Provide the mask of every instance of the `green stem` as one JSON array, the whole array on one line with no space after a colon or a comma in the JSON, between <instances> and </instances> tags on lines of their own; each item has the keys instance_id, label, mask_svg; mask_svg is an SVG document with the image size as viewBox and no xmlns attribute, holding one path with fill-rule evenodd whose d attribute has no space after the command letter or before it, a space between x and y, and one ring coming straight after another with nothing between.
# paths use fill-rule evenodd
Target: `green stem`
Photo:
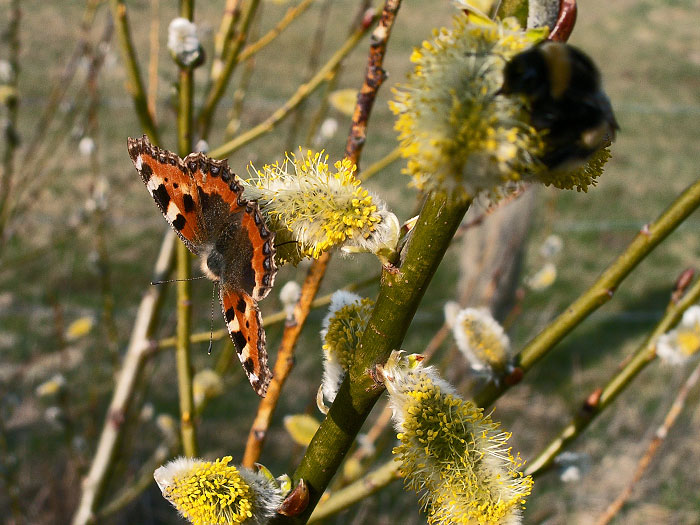
<instances>
[{"instance_id":1,"label":"green stem","mask_svg":"<svg viewBox=\"0 0 700 525\"><path fill-rule=\"evenodd\" d=\"M209 155L214 158L222 158L227 156L262 135L270 131L306 98L312 94L320 85L326 77L358 44L370 28L372 24L368 24L368 26L357 30L318 72L309 82L302 84L292 96L277 110L263 122L211 151Z\"/></svg>"},{"instance_id":2,"label":"green stem","mask_svg":"<svg viewBox=\"0 0 700 525\"><path fill-rule=\"evenodd\" d=\"M333 493L332 497L325 502L318 506L309 519L308 523L316 522L333 515L341 511L355 503L375 493L393 481L399 478L399 464L394 461L389 461L375 470L364 476L357 481L338 491Z\"/></svg>"},{"instance_id":3,"label":"green stem","mask_svg":"<svg viewBox=\"0 0 700 525\"><path fill-rule=\"evenodd\" d=\"M700 299L700 280L699 278L678 303L671 303L662 318L647 338L639 347L631 359L619 372L614 375L602 389L597 391L582 404L583 409L572 420L528 466L525 473L536 475L551 465L555 457L583 432L593 420L615 400L618 396L645 367L656 358L656 341L659 336L669 330L678 323L684 311Z\"/></svg>"},{"instance_id":4,"label":"green stem","mask_svg":"<svg viewBox=\"0 0 700 525\"><path fill-rule=\"evenodd\" d=\"M399 267L385 268L378 298L349 375L343 383L327 416L314 436L300 465L294 475L293 487L303 478L310 488L310 501L306 511L296 518L280 518L283 523L302 523L308 518L340 464L369 413L382 392L369 373L377 364L384 363L392 351L399 348L421 300L453 236L471 202L455 196L438 193L428 197L403 253L403 259Z\"/></svg>"},{"instance_id":5,"label":"green stem","mask_svg":"<svg viewBox=\"0 0 700 525\"><path fill-rule=\"evenodd\" d=\"M176 362L181 422L181 436L184 455L191 457L197 456L197 443L193 394L193 377L190 351L191 321L191 274L190 253L183 243L177 243L177 327ZM177 121L178 151L180 156L184 157L191 151L192 129L193 69L181 68L179 72L179 100ZM194 7L192 0L180 0L180 16L192 20Z\"/></svg>"},{"instance_id":6,"label":"green stem","mask_svg":"<svg viewBox=\"0 0 700 525\"><path fill-rule=\"evenodd\" d=\"M521 355L529 348L542 349L542 343L535 344L545 334L557 333L562 335L551 344L552 346L576 326L586 316L581 314L581 303L587 306L589 313L602 303L591 302L591 297L600 297L593 290L597 288L607 289L606 285L617 284L664 238L700 205L700 180L691 186L668 207L655 223L643 230L626 250L601 276L598 281L568 308L566 312L550 323L531 343L526 346ZM685 309L700 298L700 279L686 294L678 304L670 306L663 318L626 366L617 374L610 381L600 393L596 393L597 403L592 414L573 419L528 467L526 473L537 474L550 465L552 460L572 441L583 431L597 414L611 403L617 396L655 356L652 341L676 323ZM507 386L497 389L490 385L477 396L477 402L482 406L487 406L500 396ZM377 469L382 470L399 467L392 460ZM576 322L570 325L575 306L579 311ZM344 507L356 502L360 499L352 500L344 498ZM395 479L387 476L382 478L385 486ZM323 517L332 514L323 509ZM606 292L603 297L611 298ZM552 328L557 323L560 328ZM586 303L582 298L589 298ZM536 361L529 361L531 366Z\"/></svg>"},{"instance_id":7,"label":"green stem","mask_svg":"<svg viewBox=\"0 0 700 525\"><path fill-rule=\"evenodd\" d=\"M206 100L198 118L198 122L201 138L206 139L212 126L214 113L219 102L224 93L235 68L239 61L240 52L247 38L249 29L259 4L261 0L251 0L242 18L242 22L235 41L232 46L226 50L226 55L224 61L223 69L214 81L212 88L208 94Z\"/></svg>"},{"instance_id":8,"label":"green stem","mask_svg":"<svg viewBox=\"0 0 700 525\"><path fill-rule=\"evenodd\" d=\"M157 127L149 110L146 92L142 80L133 43L131 38L128 19L124 0L110 0L110 7L117 31L118 40L127 75L126 88L132 97L135 109L143 130L149 137L152 143L156 144L160 143Z\"/></svg>"},{"instance_id":9,"label":"green stem","mask_svg":"<svg viewBox=\"0 0 700 525\"><path fill-rule=\"evenodd\" d=\"M394 162L401 158L401 151L399 146L385 156L369 166L360 173L359 178L364 182L368 180L384 169L386 168Z\"/></svg>"},{"instance_id":10,"label":"green stem","mask_svg":"<svg viewBox=\"0 0 700 525\"><path fill-rule=\"evenodd\" d=\"M560 341L589 315L611 299L618 286L647 255L700 205L700 179L688 188L665 210L656 221L644 227L628 247L602 274L596 282L522 349L517 359L517 366L526 371L530 369ZM478 405L484 407L489 405L510 387L504 380L497 385L493 381L474 397Z\"/></svg>"}]
</instances>

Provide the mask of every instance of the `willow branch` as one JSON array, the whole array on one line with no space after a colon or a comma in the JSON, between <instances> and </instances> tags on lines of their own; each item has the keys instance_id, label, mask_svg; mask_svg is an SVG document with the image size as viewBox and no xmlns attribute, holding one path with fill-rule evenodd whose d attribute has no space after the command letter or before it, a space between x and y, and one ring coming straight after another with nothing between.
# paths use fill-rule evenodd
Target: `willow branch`
<instances>
[{"instance_id":1,"label":"willow branch","mask_svg":"<svg viewBox=\"0 0 700 525\"><path fill-rule=\"evenodd\" d=\"M149 341L157 322L164 298L164 287L149 286L139 306L130 340L107 413L106 418L89 471L82 483L82 492L79 504L72 521L72 525L84 525L94 522L94 514L117 456L118 448L122 438L136 387L139 382L144 363L151 353ZM175 245L175 234L168 230L164 239L154 268L153 281L166 279L174 263Z\"/></svg>"},{"instance_id":2,"label":"willow branch","mask_svg":"<svg viewBox=\"0 0 700 525\"><path fill-rule=\"evenodd\" d=\"M304 0L295 6L289 8L280 21L264 35L254 42L246 46L240 53L238 57L238 63L246 60L263 49L272 42L296 19L301 15L313 4L314 0Z\"/></svg>"},{"instance_id":3,"label":"willow branch","mask_svg":"<svg viewBox=\"0 0 700 525\"><path fill-rule=\"evenodd\" d=\"M307 60L305 76L311 76L317 69L320 61L320 57L331 11L331 0L323 0L321 3L313 36L310 40L310 45L306 54ZM286 150L291 151L300 143L297 137L305 112L306 101L302 101L294 111L293 117L288 128ZM329 83L334 79L338 67L331 71L326 79L326 94L329 87ZM310 138L312 130L308 130L306 139L302 144L312 144ZM351 26L351 33L355 28L357 26Z\"/></svg>"},{"instance_id":4,"label":"willow branch","mask_svg":"<svg viewBox=\"0 0 700 525\"><path fill-rule=\"evenodd\" d=\"M149 110L147 97L130 32L126 8L124 0L110 0L110 9L116 26L119 45L127 75L126 86L127 92L131 95L137 115L143 130L154 144L160 142L158 130L152 115Z\"/></svg>"},{"instance_id":5,"label":"willow branch","mask_svg":"<svg viewBox=\"0 0 700 525\"><path fill-rule=\"evenodd\" d=\"M215 79L210 91L207 95L205 101L198 118L198 126L200 135L202 139L207 139L213 120L214 113L219 102L224 93L235 68L239 61L240 52L248 36L248 31L258 7L260 0L250 0L242 17L241 26L235 40L230 47L226 48L222 69L220 73Z\"/></svg>"},{"instance_id":6,"label":"willow branch","mask_svg":"<svg viewBox=\"0 0 700 525\"><path fill-rule=\"evenodd\" d=\"M353 483L333 494L332 498L319 505L310 517L308 523L316 522L333 515L341 511L355 503L375 493L393 481L399 479L398 466L398 462L390 461Z\"/></svg>"},{"instance_id":7,"label":"willow branch","mask_svg":"<svg viewBox=\"0 0 700 525\"><path fill-rule=\"evenodd\" d=\"M451 236L469 206L468 202L454 201L443 195L430 197L424 207L426 220L446 224L435 238L430 253L425 253L421 241L428 240L417 234L408 246L406 259L400 268L384 269L379 297L358 350L357 361L350 370L327 416L318 429L294 475L293 487L303 479L309 487L309 505L298 517L278 516L278 522L302 523L307 520L336 471L380 393L371 391L373 387L364 382L365 367L373 367L376 359L385 360L391 350L400 347L392 343L402 340L423 294L449 243L442 235ZM387 44L401 0L386 0L378 26L372 33L368 62L361 94L358 98L353 124L346 148L346 157L357 165L365 142L357 139L358 130L365 130L377 92L385 77L382 66ZM420 232L426 225L419 220ZM374 335L381 336L377 342L372 339ZM416 260L410 258L415 252ZM410 286L404 284L413 281Z\"/></svg>"},{"instance_id":8,"label":"willow branch","mask_svg":"<svg viewBox=\"0 0 700 525\"><path fill-rule=\"evenodd\" d=\"M271 381L265 398L260 400L255 419L250 429L242 462L243 466L250 468L259 459L273 413L279 400L282 388L293 366L295 346L310 311L312 302L318 290L330 259L330 255L326 253L313 262L302 287L300 298L294 309L294 321L286 325L278 351Z\"/></svg>"},{"instance_id":9,"label":"willow branch","mask_svg":"<svg viewBox=\"0 0 700 525\"><path fill-rule=\"evenodd\" d=\"M346 145L345 156L353 161L361 152L365 142L369 115L372 110L378 89L386 78L386 73L383 67L383 62L386 51L386 47L396 15L400 6L400 0L388 0L382 12L380 21L370 37L370 51L364 81L359 93L352 119L351 129Z\"/></svg>"},{"instance_id":10,"label":"willow branch","mask_svg":"<svg viewBox=\"0 0 700 525\"><path fill-rule=\"evenodd\" d=\"M700 363L698 363L682 386L672 404L671 408L667 414L662 425L658 428L654 437L651 441L644 455L639 462L634 476L627 486L619 496L606 510L597 523L597 525L607 525L622 508L632 494L635 487L643 475L683 409L688 395L700 378Z\"/></svg>"},{"instance_id":11,"label":"willow branch","mask_svg":"<svg viewBox=\"0 0 700 525\"><path fill-rule=\"evenodd\" d=\"M361 181L366 181L373 177L393 163L401 158L401 152L399 146L385 156L364 169L360 175Z\"/></svg>"},{"instance_id":12,"label":"willow branch","mask_svg":"<svg viewBox=\"0 0 700 525\"><path fill-rule=\"evenodd\" d=\"M678 323L684 311L700 299L700 279L698 279L677 303L672 301L667 308L665 314L644 342L638 348L633 356L621 370L612 377L604 387L594 390L581 405L581 409L550 443L527 467L526 474L537 475L552 464L554 458L585 430L592 421L614 401L617 397L631 382L656 356L656 350L655 346L658 336L666 332Z\"/></svg>"},{"instance_id":13,"label":"willow branch","mask_svg":"<svg viewBox=\"0 0 700 525\"><path fill-rule=\"evenodd\" d=\"M214 38L214 54L210 76L211 81L219 76L223 67L222 59L232 40L236 25L240 18L240 6L243 0L226 0L226 3L220 26Z\"/></svg>"},{"instance_id":14,"label":"willow branch","mask_svg":"<svg viewBox=\"0 0 700 525\"><path fill-rule=\"evenodd\" d=\"M619 285L644 258L700 205L700 179L683 192L659 217L655 222L644 226L627 248L601 275L597 281L526 345L517 357L517 365L524 372L530 369L560 341L589 315L611 299ZM512 385L501 380L500 384L490 383L474 397L478 406L488 406Z\"/></svg>"},{"instance_id":15,"label":"willow branch","mask_svg":"<svg viewBox=\"0 0 700 525\"><path fill-rule=\"evenodd\" d=\"M325 79L327 74L351 52L370 28L363 27L357 30L315 75L309 82L302 84L292 96L277 110L264 121L256 126L218 147L210 151L210 157L221 158L228 156L235 151L264 134L269 132L306 98L316 90Z\"/></svg>"},{"instance_id":16,"label":"willow branch","mask_svg":"<svg viewBox=\"0 0 700 525\"><path fill-rule=\"evenodd\" d=\"M348 375L340 388L328 414L318 429L293 477L294 486L301 479L306 480L310 493L309 507L300 517L281 519L285 523L302 523L309 516L343 459L382 391L374 381L370 373L377 364L384 363L392 351L399 348L427 287L444 255L457 228L471 202L444 194L433 194L428 197L402 255L402 261L399 267L384 270L379 295Z\"/></svg>"},{"instance_id":17,"label":"willow branch","mask_svg":"<svg viewBox=\"0 0 700 525\"><path fill-rule=\"evenodd\" d=\"M198 449L194 414L195 410L193 396L193 374L190 351L191 321L191 263L190 254L185 244L177 243L177 321L176 334L177 340L175 356L176 360L180 414L180 427L183 452L187 457L196 457ZM179 155L184 158L191 150L192 138L193 78L193 69L181 67L179 71L177 129ZM193 20L193 0L180 0L180 16Z\"/></svg>"},{"instance_id":18,"label":"willow branch","mask_svg":"<svg viewBox=\"0 0 700 525\"><path fill-rule=\"evenodd\" d=\"M316 260L311 265L301 293L302 298L295 308L296 324L286 325L274 370L272 395L269 388L267 397L260 402L256 418L249 435L243 461L243 466L251 466L259 458L273 411L277 404L282 387L293 365L293 355L295 346L306 318L310 309L311 303L317 292L329 261L330 253L324 253ZM365 128L371 111L371 106L381 82L374 84L374 90L362 101L358 100L358 105L362 103L369 106L368 110L362 112ZM385 40L379 41L379 67L384 55L389 32L385 31ZM377 61L373 47L370 52L367 76L375 69L374 65ZM362 151L361 146L353 150L350 160L357 165ZM361 30L355 32L355 35L363 34ZM388 28L394 20L392 16ZM344 47L349 47L347 42Z\"/></svg>"}]
</instances>

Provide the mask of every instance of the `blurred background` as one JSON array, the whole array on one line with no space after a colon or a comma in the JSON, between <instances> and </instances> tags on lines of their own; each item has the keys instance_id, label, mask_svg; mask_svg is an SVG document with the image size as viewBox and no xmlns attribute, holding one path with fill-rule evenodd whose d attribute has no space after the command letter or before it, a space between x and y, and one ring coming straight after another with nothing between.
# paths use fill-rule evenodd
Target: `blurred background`
<instances>
[{"instance_id":1,"label":"blurred background","mask_svg":"<svg viewBox=\"0 0 700 525\"><path fill-rule=\"evenodd\" d=\"M125 74L107 3L1 1L0 10L0 98L5 136L3 149L13 152L14 177L0 243L0 488L0 520L6 523L68 523L78 503L81 479L90 464L140 298L145 292L166 226L128 158L125 138L143 134L125 86ZM421 352L444 322L444 302L453 299L469 305L491 304L505 320L514 348L519 348L584 291L640 230L698 177L700 124L700 4L695 0L588 0L580 2L578 21L570 42L584 50L599 65L621 129L605 173L588 194L533 187L517 235L517 255L503 299L495 306L480 287L495 276L474 270L479 258L486 260L483 234L473 227L450 249L422 303L403 346L408 352ZM661 317L678 274L688 266L700 266L700 217L696 212L640 265L605 306L593 314L496 405L493 417L514 434L511 443L527 460L539 452L579 408L588 393L605 382ZM556 469L538 477L525 514L525 523L591 523L628 483L640 458L689 370L653 363L573 446L582 464L579 477L564 482ZM218 108L209 143L213 147L266 119L342 45L358 13L358 2L317 0L268 46L240 66ZM697 523L700 512L700 415L697 391L615 523ZM332 160L342 158L350 120L340 101L327 106L327 94L342 89L357 89L362 83L368 47L367 37L343 63L334 81L325 85L270 133L235 152L228 160L233 171L245 177L247 164L272 163L300 146L326 149ZM179 417L173 351L168 347L149 360L108 490L106 501L137 479L140 467L165 440L162 416ZM403 3L390 40L385 66L389 76L381 90L371 118L361 169L386 156L398 145L388 104L392 85L406 78L411 50L441 25L449 25L454 9L447 0ZM176 150L174 87L178 72L166 48L168 23L177 15L175 3L143 0L126 2L133 38L165 148ZM321 419L314 402L322 371L319 328L326 309L314 310L297 348L296 363L275 416L261 460L276 474L292 470L303 454L281 425L284 415L308 412ZM258 400L234 362L223 374L224 389L200 414L198 434L203 456L240 458ZM415 498L395 483L330 523L423 523ZM366 183L404 221L414 215L418 201L398 160ZM181 523L152 482L141 494L103 522L153 524ZM323 295L379 271L375 258L368 255L334 257L321 289ZM210 58L225 2L215 1L194 6L198 35ZM448 378L468 395L474 378L448 336L434 361L449 366ZM250 43L273 28L295 2L263 0L248 37ZM211 288L207 282L193 282L193 332L209 332ZM303 281L306 265L280 270L275 291L260 305L266 315L281 309L277 290L288 280ZM193 346L195 371L215 367L227 341L219 340L207 356L207 341ZM176 322L172 289L156 336L172 336ZM196 71L196 104L201 104L211 62ZM389 458L393 437L388 433L378 441L379 462ZM267 328L268 346L274 356L283 325ZM542 254L547 239L562 247L555 256ZM512 233L512 224L503 218L498 235ZM373 298L377 285L368 285L357 292ZM473 210L466 221L484 212ZM15 9L22 13L15 27Z\"/></svg>"}]
</instances>

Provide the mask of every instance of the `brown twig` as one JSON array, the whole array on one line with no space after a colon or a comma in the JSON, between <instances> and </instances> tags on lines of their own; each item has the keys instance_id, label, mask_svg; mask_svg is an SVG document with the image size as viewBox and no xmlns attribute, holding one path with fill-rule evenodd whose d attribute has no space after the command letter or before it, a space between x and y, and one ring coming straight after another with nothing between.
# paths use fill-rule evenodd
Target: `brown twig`
<instances>
[{"instance_id":1,"label":"brown twig","mask_svg":"<svg viewBox=\"0 0 700 525\"><path fill-rule=\"evenodd\" d=\"M250 432L243 460L243 466L252 465L259 457L273 410L277 403L281 386L291 368L294 348L309 311L312 302L330 259L330 254L326 253L313 262L302 289L302 298L307 297L303 305L301 299L295 310L296 325L286 326L274 370L274 377L266 398L261 401L257 416ZM364 132L377 91L384 78L382 64L387 42L396 12L400 4L400 0L387 0L379 25L383 28L373 32L366 76L363 86L366 95L358 98L357 106L365 105L364 110L356 109L355 114L359 116L355 125ZM353 163L358 164L364 141L353 140L353 131L351 131L347 146L346 155ZM352 36L361 36L369 27L368 20L365 26ZM274 390L275 394L271 395L272 383L279 383ZM281 381L277 379L278 363L281 374ZM348 43L353 41L352 37L344 47L348 47ZM368 77L374 79L369 82Z\"/></svg>"},{"instance_id":2,"label":"brown twig","mask_svg":"<svg viewBox=\"0 0 700 525\"><path fill-rule=\"evenodd\" d=\"M353 125L346 146L346 157L357 165L362 152L367 125L371 110L379 88L385 78L385 73L382 67L388 41L395 17L401 4L400 0L386 0L379 23L371 35L369 58L362 89L358 98L353 119ZM311 466L308 462L309 458L315 455L308 448L301 465L294 474L295 482L306 478L310 468L314 473L316 478L310 488L310 499L308 507L300 516L280 518L283 522L302 522L309 517L325 488L335 472L344 453L330 459L330 464L326 464L322 472L318 472L319 466ZM333 409L332 405L331 411L324 421L328 421ZM324 462L319 456L313 459ZM352 423L355 425L361 421ZM323 422L320 429L324 427Z\"/></svg>"},{"instance_id":3,"label":"brown twig","mask_svg":"<svg viewBox=\"0 0 700 525\"><path fill-rule=\"evenodd\" d=\"M242 464L250 469L260 456L272 415L280 396L282 388L293 366L293 355L295 346L310 311L312 302L319 288L330 258L327 253L316 259L309 270L301 291L301 296L294 309L294 322L286 325L278 351L273 371L273 377L268 388L267 395L260 402L255 419L249 433Z\"/></svg>"},{"instance_id":4,"label":"brown twig","mask_svg":"<svg viewBox=\"0 0 700 525\"><path fill-rule=\"evenodd\" d=\"M384 6L379 23L370 36L370 49L364 81L359 93L352 120L351 130L346 145L345 156L356 164L365 143L368 120L379 89L386 78L386 73L382 66L386 51L386 47L401 0L388 0Z\"/></svg>"},{"instance_id":5,"label":"brown twig","mask_svg":"<svg viewBox=\"0 0 700 525\"><path fill-rule=\"evenodd\" d=\"M700 362L698 364L681 387L673 403L662 424L657 430L646 451L638 463L636 471L633 477L623 491L614 502L610 504L598 521L596 525L607 525L617 514L622 508L632 494L635 487L644 474L650 463L676 421L682 410L685 404L688 394L697 383L700 378Z\"/></svg>"}]
</instances>

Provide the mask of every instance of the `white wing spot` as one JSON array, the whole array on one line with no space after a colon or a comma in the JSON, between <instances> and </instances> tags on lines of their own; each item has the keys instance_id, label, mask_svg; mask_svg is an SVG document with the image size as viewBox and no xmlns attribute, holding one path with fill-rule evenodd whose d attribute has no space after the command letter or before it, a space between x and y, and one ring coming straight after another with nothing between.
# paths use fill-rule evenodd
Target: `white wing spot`
<instances>
[{"instance_id":1,"label":"white wing spot","mask_svg":"<svg viewBox=\"0 0 700 525\"><path fill-rule=\"evenodd\" d=\"M167 212L167 216L171 221L175 221L175 220L180 212L180 211L177 205L171 200L168 205Z\"/></svg>"},{"instance_id":2,"label":"white wing spot","mask_svg":"<svg viewBox=\"0 0 700 525\"><path fill-rule=\"evenodd\" d=\"M135 166L138 171L141 171L143 162L142 159L141 155L140 154L137 158L136 157Z\"/></svg>"},{"instance_id":3,"label":"white wing spot","mask_svg":"<svg viewBox=\"0 0 700 525\"><path fill-rule=\"evenodd\" d=\"M152 175L146 184L147 188L151 194L163 183L163 180L159 177L155 175Z\"/></svg>"},{"instance_id":4,"label":"white wing spot","mask_svg":"<svg viewBox=\"0 0 700 525\"><path fill-rule=\"evenodd\" d=\"M238 320L234 317L232 320L227 323L228 330L231 332L236 332L240 331L240 326Z\"/></svg>"}]
</instances>

